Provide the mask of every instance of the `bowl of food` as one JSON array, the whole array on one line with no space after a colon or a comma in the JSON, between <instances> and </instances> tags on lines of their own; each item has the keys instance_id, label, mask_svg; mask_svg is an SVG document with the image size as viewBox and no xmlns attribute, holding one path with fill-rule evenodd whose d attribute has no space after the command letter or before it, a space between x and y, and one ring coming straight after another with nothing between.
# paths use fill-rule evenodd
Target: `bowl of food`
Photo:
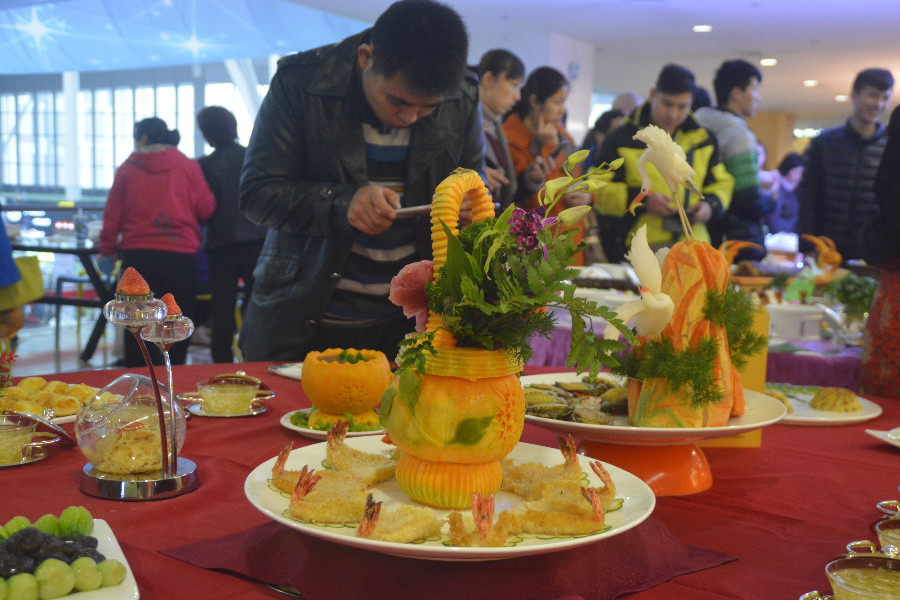
<instances>
[{"instance_id":1,"label":"bowl of food","mask_svg":"<svg viewBox=\"0 0 900 600\"><path fill-rule=\"evenodd\" d=\"M152 381L146 375L126 374L119 377L95 396L76 418L74 429L79 447L85 457L97 471L120 475L147 473L160 471L162 467L162 436L171 425L173 408L175 413L176 448L180 451L185 439L186 426L184 410L179 403L170 401L168 389L163 385L159 385L163 409L163 427L161 427L159 411ZM105 401L100 398L110 391L117 400Z\"/></svg>"},{"instance_id":2,"label":"bowl of food","mask_svg":"<svg viewBox=\"0 0 900 600\"><path fill-rule=\"evenodd\" d=\"M199 399L202 404L202 410L203 414L222 415L240 415L252 412L253 404L257 399L260 391L261 380L241 373L233 374L220 374L197 383Z\"/></svg>"},{"instance_id":3,"label":"bowl of food","mask_svg":"<svg viewBox=\"0 0 900 600\"><path fill-rule=\"evenodd\" d=\"M11 465L29 462L32 458L32 454L35 450L59 441L59 436L53 433L37 431L38 421L32 418L27 414L11 412L2 412L0 416L0 465Z\"/></svg>"},{"instance_id":4,"label":"bowl of food","mask_svg":"<svg viewBox=\"0 0 900 600\"><path fill-rule=\"evenodd\" d=\"M826 567L826 573L832 588L834 600L896 600L900 595L900 559L894 557L872 553L860 553L846 556L830 562Z\"/></svg>"}]
</instances>

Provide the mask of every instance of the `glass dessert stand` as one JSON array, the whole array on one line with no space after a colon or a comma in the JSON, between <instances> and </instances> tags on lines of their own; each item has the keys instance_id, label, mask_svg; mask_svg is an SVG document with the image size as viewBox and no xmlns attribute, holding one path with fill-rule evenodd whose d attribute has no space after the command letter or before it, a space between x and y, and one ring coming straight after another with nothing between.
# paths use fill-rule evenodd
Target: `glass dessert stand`
<instances>
[{"instance_id":1,"label":"glass dessert stand","mask_svg":"<svg viewBox=\"0 0 900 600\"><path fill-rule=\"evenodd\" d=\"M704 441L746 433L775 423L786 414L786 409L780 401L760 393L744 389L747 410L743 416L730 419L727 426L703 428L668 428L634 427L628 424L627 416L614 416L612 425L597 425L525 415L527 423L564 435L570 434L579 442L580 450L586 455L617 466L632 473L648 484L657 496L686 495L705 491L712 485L713 477L707 460L702 450L697 444ZM568 372L526 376L521 377L522 384L566 382L580 381L583 375Z\"/></svg>"},{"instance_id":2,"label":"glass dessert stand","mask_svg":"<svg viewBox=\"0 0 900 600\"><path fill-rule=\"evenodd\" d=\"M81 492L97 497L121 500L154 500L177 496L195 490L199 485L195 462L178 456L186 430L184 409L173 399L171 367L167 352L173 343L189 337L194 325L181 316L166 328L167 306L151 294L140 296L118 295L104 307L104 316L112 323L123 326L134 335L146 362L150 377L128 374L117 379L94 397L91 406L82 411L75 425L81 449L90 462L83 469L80 485ZM161 346L165 354L169 387L160 385L141 333L148 327L153 327L151 339ZM104 392L111 393L117 398L103 400Z\"/></svg>"}]
</instances>

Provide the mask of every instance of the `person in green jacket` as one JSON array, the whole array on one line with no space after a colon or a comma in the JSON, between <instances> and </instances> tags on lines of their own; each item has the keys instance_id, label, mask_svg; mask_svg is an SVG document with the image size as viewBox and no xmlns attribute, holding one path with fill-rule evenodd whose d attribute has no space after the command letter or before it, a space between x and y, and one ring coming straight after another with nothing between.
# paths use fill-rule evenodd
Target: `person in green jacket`
<instances>
[{"instance_id":1,"label":"person in green jacket","mask_svg":"<svg viewBox=\"0 0 900 600\"><path fill-rule=\"evenodd\" d=\"M641 179L636 164L646 145L632 137L651 123L666 131L685 152L688 162L695 171L693 182L704 198L680 188L677 201L682 203L691 220L695 239L709 241L705 223L720 216L730 203L735 181L720 161L716 138L695 121L690 111L693 98L694 76L688 69L671 63L663 68L647 100L630 114L624 125L611 132L594 156L594 166L624 158L624 163L611 174L611 180L596 196L596 208L599 214L601 242L609 262L620 262L630 246L631 237L637 229L646 224L648 241L653 248L670 246L681 239L682 230L673 199L667 185L652 164L648 167L653 191L638 208L635 215L628 214L625 209L640 191Z\"/></svg>"}]
</instances>

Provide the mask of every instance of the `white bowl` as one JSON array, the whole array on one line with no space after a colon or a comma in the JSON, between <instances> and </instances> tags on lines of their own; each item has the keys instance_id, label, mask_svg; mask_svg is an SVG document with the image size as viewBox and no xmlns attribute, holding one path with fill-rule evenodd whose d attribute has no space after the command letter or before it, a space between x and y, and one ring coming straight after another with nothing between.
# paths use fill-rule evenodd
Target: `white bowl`
<instances>
[{"instance_id":1,"label":"white bowl","mask_svg":"<svg viewBox=\"0 0 900 600\"><path fill-rule=\"evenodd\" d=\"M822 329L825 313L822 307L814 305L769 304L765 306L770 318L769 331L769 340L817 340L822 339Z\"/></svg>"}]
</instances>

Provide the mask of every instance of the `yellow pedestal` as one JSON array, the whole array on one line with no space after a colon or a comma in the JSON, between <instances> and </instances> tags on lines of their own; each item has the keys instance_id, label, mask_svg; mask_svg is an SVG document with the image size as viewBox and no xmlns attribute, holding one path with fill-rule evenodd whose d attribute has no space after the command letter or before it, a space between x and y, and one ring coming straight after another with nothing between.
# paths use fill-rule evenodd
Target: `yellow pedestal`
<instances>
[{"instance_id":1,"label":"yellow pedestal","mask_svg":"<svg viewBox=\"0 0 900 600\"><path fill-rule=\"evenodd\" d=\"M749 358L743 369L738 371L744 389L765 393L767 358L767 350L765 347L761 352ZM760 447L762 430L758 429L742 434L703 442L699 445L705 447ZM754 315L754 332L767 338L769 325L769 314L763 309L758 309Z\"/></svg>"}]
</instances>

